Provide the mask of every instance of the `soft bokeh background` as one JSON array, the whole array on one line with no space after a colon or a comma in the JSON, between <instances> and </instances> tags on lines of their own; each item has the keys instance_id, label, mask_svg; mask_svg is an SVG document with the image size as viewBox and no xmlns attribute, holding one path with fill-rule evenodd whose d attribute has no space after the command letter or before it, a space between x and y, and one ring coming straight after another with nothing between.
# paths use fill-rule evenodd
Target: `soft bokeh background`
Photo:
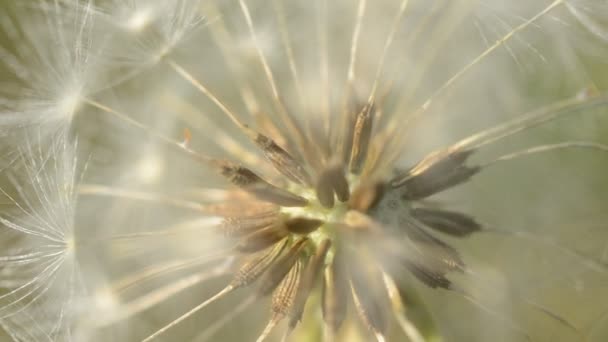
<instances>
[{"instance_id":1,"label":"soft bokeh background","mask_svg":"<svg viewBox=\"0 0 608 342\"><path fill-rule=\"evenodd\" d=\"M592 342L608 340L608 278L605 266L608 262L608 178L608 153L573 149L553 153L537 154L492 166L465 185L437 199L442 206L471 214L492 228L525 232L535 237L524 239L486 232L462 241L453 241L477 275L461 278L481 301L494 307L499 315L511 316L541 341L576 341L571 331L524 303L523 297L543 304L582 330ZM548 104L585 93L600 93L608 89L608 42L580 23L562 6L515 37L476 65L434 103L430 110L413 124L400 165L407 167L434 149ZM492 1L437 1L434 5L444 7L440 15L424 17L429 3L414 0L387 58L386 71L381 80L387 84L396 75L394 86L404 94L387 96L387 111L395 120L422 104L442 83L497 40L548 5L547 1L515 1L511 3ZM111 41L102 55L113 62L97 82L108 85L105 79L120 79L129 70L137 70L125 83L96 89L95 97L166 135L180 137L185 126L193 131L192 147L211 155L224 155L222 134L244 141L235 128L211 103L162 63L147 65L143 62L153 54L157 37L130 37L126 33ZM159 145L157 141L119 121L85 108L74 117L73 130L78 136L82 160L88 160L85 181L203 198L201 187L223 188L227 184L198 164ZM241 113L247 110L236 79L250 85L264 110L271 101L237 1L203 2L199 10L207 18L204 24L175 46L169 55L213 87L219 96ZM214 243L206 237L192 233L181 237L110 244L92 244L81 255L89 288L105 282L97 273L112 279L154 263L207 251ZM198 217L190 213L126 200L82 197L76 219L77 234L83 241L175 225ZM430 311L439 332L446 341L515 341L523 338L501 320L455 294L423 288L414 283L407 286L425 306L413 306L412 311ZM501 141L473 157L482 162L525 147L568 140L586 140L608 143L608 109L597 107ZM319 1L284 1L286 20L299 64L310 113L320 110L323 88L319 83L319 52L322 42L316 34ZM185 291L161 306L95 334L90 339L137 341L221 288L227 279L220 279ZM327 15L330 79L336 108L346 70L357 1L328 1ZM371 1L361 39L358 89L363 95L370 89L378 57L400 1ZM250 1L253 18L277 78L291 105L298 102L285 57L270 2ZM209 322L230 312L247 294L246 290L186 321L165 337L165 341L196 341ZM255 305L220 332L213 340L226 341L254 340L266 318L268 305ZM31 9L38 3L2 1L0 9L20 23L35 26L45 16ZM2 63L0 69L2 92L18 96L27 85L18 83ZM587 9L607 33L605 6L593 1L572 1L572 5ZM215 42L223 24L234 37L224 54ZM319 339L313 319L303 324L311 342ZM573 250L603 264L602 272L589 266ZM0 43L9 52L16 42L11 42L5 26ZM8 133L8 142L0 147L7 156L17 147ZM102 33L116 23L103 22L95 28ZM502 294L508 289L520 291L516 297ZM118 2L99 2L112 9ZM230 68L230 57L236 61L237 69ZM53 49L52 41L39 48ZM160 279L152 288L172 279ZM345 326L345 336L355 327ZM86 272L93 267L105 272ZM135 290L144 293L150 289L144 287Z\"/></svg>"}]
</instances>

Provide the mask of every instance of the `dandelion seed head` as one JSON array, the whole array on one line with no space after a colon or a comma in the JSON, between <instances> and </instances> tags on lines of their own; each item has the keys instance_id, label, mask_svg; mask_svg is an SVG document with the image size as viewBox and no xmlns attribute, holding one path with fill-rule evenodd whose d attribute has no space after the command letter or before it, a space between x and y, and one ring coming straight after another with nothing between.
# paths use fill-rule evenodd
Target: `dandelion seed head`
<instances>
[{"instance_id":1,"label":"dandelion seed head","mask_svg":"<svg viewBox=\"0 0 608 342\"><path fill-rule=\"evenodd\" d=\"M60 140L46 147L27 146L31 150L22 152L22 157L13 163L22 163L24 173L10 176L16 195L12 195L3 187L2 192L12 203L14 210L3 213L0 219L5 235L12 236L15 242L3 252L1 266L5 272L2 281L14 280L14 284L5 287L6 291L1 297L2 324L17 341L49 339L54 340L70 340L70 336L77 330L76 323L80 304L87 299L78 259L78 249L80 242L76 240L74 220L75 210L75 199L74 188L77 176L75 148L70 141ZM25 188L21 182L24 178L32 185L31 189ZM4 170L3 177L10 171Z\"/></svg>"},{"instance_id":2,"label":"dandelion seed head","mask_svg":"<svg viewBox=\"0 0 608 342\"><path fill-rule=\"evenodd\" d=\"M285 340L319 340L321 331L327 340L423 341L440 335L449 340L537 340L558 335L566 340L580 339L584 327L595 333L601 312L591 285L605 281L607 271L598 258L607 238L596 226L578 237L562 222L567 212L594 218L604 217L581 203L603 203L588 187L590 183L604 184L591 172L583 178L570 166L586 166L608 150L601 136L557 124L562 120L599 126L607 101L603 86L594 82L571 39L560 35L570 19L597 35L599 20L583 20L568 5L582 11L582 1L533 2L384 0L290 2L281 0L177 1L133 1L77 2L59 15L86 14L98 24L89 37L102 52L104 86L91 91L86 81L63 90L52 108L69 120L78 112L74 130L85 143L90 168L76 188L72 178L45 192L71 199L78 193L78 210L71 204L65 230L61 254L88 266L85 281L91 288L83 321L91 340L116 338L114 330L127 333L125 339L148 342L158 339L201 340L226 336L261 341L283 334ZM38 211L46 223L54 220L46 213L64 208L61 202ZM241 315L248 328L232 330ZM579 291L575 279L585 280L585 291ZM559 165L568 154L573 162ZM98 56L89 49L82 56ZM49 174L29 172L43 178Z\"/></svg>"},{"instance_id":3,"label":"dandelion seed head","mask_svg":"<svg viewBox=\"0 0 608 342\"><path fill-rule=\"evenodd\" d=\"M134 73L143 67L153 66L161 61L165 56L169 54L183 41L194 34L204 19L197 1L193 0L163 1L146 1L132 0L130 1L114 1L107 3L103 3L91 10L95 16L109 25L106 29L112 33L114 40L108 44L106 56L111 66L118 69L129 68L129 74ZM123 74L121 79L129 78Z\"/></svg>"}]
</instances>

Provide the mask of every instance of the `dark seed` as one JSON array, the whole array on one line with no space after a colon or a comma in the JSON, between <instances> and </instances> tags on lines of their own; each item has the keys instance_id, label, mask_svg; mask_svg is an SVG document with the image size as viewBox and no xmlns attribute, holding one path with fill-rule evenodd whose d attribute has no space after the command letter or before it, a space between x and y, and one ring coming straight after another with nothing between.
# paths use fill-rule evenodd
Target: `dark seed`
<instances>
[{"instance_id":1,"label":"dark seed","mask_svg":"<svg viewBox=\"0 0 608 342\"><path fill-rule=\"evenodd\" d=\"M418 263L412 262L406 262L405 265L406 267L415 277L426 285L432 288L440 288L449 289L451 285L450 280L446 278L444 274L431 270L425 266Z\"/></svg>"},{"instance_id":2,"label":"dark seed","mask_svg":"<svg viewBox=\"0 0 608 342\"><path fill-rule=\"evenodd\" d=\"M349 185L345 175L343 166L338 163L334 163L327 167L321 172L317 181L316 188L317 198L322 205L327 208L332 208L334 204L334 194L342 202L348 201L350 194Z\"/></svg>"},{"instance_id":3,"label":"dark seed","mask_svg":"<svg viewBox=\"0 0 608 342\"><path fill-rule=\"evenodd\" d=\"M413 167L404 173L393 178L394 179L390 182L391 186L395 188L403 185L402 183L410 178L426 173L438 175L448 172L464 164L474 151L475 150L455 150L445 149L430 153Z\"/></svg>"},{"instance_id":4,"label":"dark seed","mask_svg":"<svg viewBox=\"0 0 608 342\"><path fill-rule=\"evenodd\" d=\"M457 212L424 208L413 208L410 212L413 217L421 222L425 225L431 228L446 234L459 237L467 236L482 229L481 225L470 216Z\"/></svg>"},{"instance_id":5,"label":"dark seed","mask_svg":"<svg viewBox=\"0 0 608 342\"><path fill-rule=\"evenodd\" d=\"M465 166L461 166L445 174L436 176L429 174L422 174L410 179L403 185L404 189L402 196L404 199L411 200L420 200L440 192L458 185L467 181L474 175L479 172L480 167L476 166L472 167Z\"/></svg>"},{"instance_id":6,"label":"dark seed","mask_svg":"<svg viewBox=\"0 0 608 342\"><path fill-rule=\"evenodd\" d=\"M288 219L285 223L288 231L292 233L304 235L308 234L314 231L326 222L316 219L312 219L300 217L297 217Z\"/></svg>"},{"instance_id":7,"label":"dark seed","mask_svg":"<svg viewBox=\"0 0 608 342\"><path fill-rule=\"evenodd\" d=\"M329 177L327 177L327 173L323 172L320 176L317 182L316 188L316 192L317 198L323 207L328 208L328 209L333 208L335 202L334 197L334 190Z\"/></svg>"}]
</instances>

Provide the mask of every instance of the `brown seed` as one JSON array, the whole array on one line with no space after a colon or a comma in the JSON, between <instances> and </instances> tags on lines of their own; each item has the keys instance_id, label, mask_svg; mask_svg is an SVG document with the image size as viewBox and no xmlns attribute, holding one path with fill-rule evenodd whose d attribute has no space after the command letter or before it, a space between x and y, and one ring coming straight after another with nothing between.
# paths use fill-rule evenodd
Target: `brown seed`
<instances>
[{"instance_id":1,"label":"brown seed","mask_svg":"<svg viewBox=\"0 0 608 342\"><path fill-rule=\"evenodd\" d=\"M282 224L277 223L247 235L240 240L235 249L239 252L244 253L251 253L259 251L268 247L278 242L287 236L288 232Z\"/></svg>"},{"instance_id":2,"label":"brown seed","mask_svg":"<svg viewBox=\"0 0 608 342\"><path fill-rule=\"evenodd\" d=\"M285 223L288 231L292 233L304 235L308 234L316 230L325 223L323 220L306 218L302 217L289 218Z\"/></svg>"},{"instance_id":3,"label":"brown seed","mask_svg":"<svg viewBox=\"0 0 608 342\"><path fill-rule=\"evenodd\" d=\"M291 149L295 145L292 140L284 135L285 131L279 128L273 121L270 115L266 113L260 112L258 111L253 114L256 127L263 131L274 141L281 146L285 146Z\"/></svg>"},{"instance_id":4,"label":"brown seed","mask_svg":"<svg viewBox=\"0 0 608 342\"><path fill-rule=\"evenodd\" d=\"M231 237L242 236L260 230L269 226L278 221L278 214L274 212L268 214L262 215L239 217L225 217L219 227L225 237Z\"/></svg>"},{"instance_id":5,"label":"brown seed","mask_svg":"<svg viewBox=\"0 0 608 342\"><path fill-rule=\"evenodd\" d=\"M423 174L413 178L404 184L404 189L402 197L409 200L420 200L468 181L471 177L480 171L480 167L476 166L471 167L467 166L461 166L444 175L436 176Z\"/></svg>"},{"instance_id":6,"label":"brown seed","mask_svg":"<svg viewBox=\"0 0 608 342\"><path fill-rule=\"evenodd\" d=\"M468 215L456 212L443 210L424 208L413 208L410 212L414 218L431 228L446 234L459 237L467 236L482 229L481 225Z\"/></svg>"},{"instance_id":7,"label":"brown seed","mask_svg":"<svg viewBox=\"0 0 608 342\"><path fill-rule=\"evenodd\" d=\"M260 285L258 292L260 296L265 296L271 293L278 285L300 257L300 253L309 241L308 238L301 238L293 243L289 250L275 261L265 274L260 281Z\"/></svg>"},{"instance_id":8,"label":"brown seed","mask_svg":"<svg viewBox=\"0 0 608 342\"><path fill-rule=\"evenodd\" d=\"M434 152L429 155L417 164L411 169L393 178L389 184L394 188L403 188L403 198L410 200L417 200L422 199L467 181L480 170L480 166L468 166L463 164L475 150L463 150L465 151L447 149Z\"/></svg>"},{"instance_id":9,"label":"brown seed","mask_svg":"<svg viewBox=\"0 0 608 342\"><path fill-rule=\"evenodd\" d=\"M297 261L296 262L283 279L273 293L271 309L275 317L280 317L281 319L289 314L297 295L301 277L301 262Z\"/></svg>"},{"instance_id":10,"label":"brown seed","mask_svg":"<svg viewBox=\"0 0 608 342\"><path fill-rule=\"evenodd\" d=\"M239 267L235 274L231 284L235 288L249 285L260 277L273 263L283 251L287 244L287 240L284 241L274 246L268 250L260 253L250 258Z\"/></svg>"},{"instance_id":11,"label":"brown seed","mask_svg":"<svg viewBox=\"0 0 608 342\"><path fill-rule=\"evenodd\" d=\"M301 275L301 263L297 258L296 261L284 276L284 277L278 284L274 290L271 303L271 317L262 334L258 337L257 341L264 341L278 323L288 315L295 301L298 291Z\"/></svg>"},{"instance_id":12,"label":"brown seed","mask_svg":"<svg viewBox=\"0 0 608 342\"><path fill-rule=\"evenodd\" d=\"M358 174L361 170L362 165L365 160L371 137L375 107L373 103L368 103L356 116L353 134L352 147L349 164L349 168L351 172Z\"/></svg>"},{"instance_id":13,"label":"brown seed","mask_svg":"<svg viewBox=\"0 0 608 342\"><path fill-rule=\"evenodd\" d=\"M392 187L398 187L402 185L401 183L408 179L430 171L430 173L441 174L448 172L459 166L463 165L475 150L457 150L449 148L435 151L429 154L414 166L406 172L393 178L393 179L390 183Z\"/></svg>"},{"instance_id":14,"label":"brown seed","mask_svg":"<svg viewBox=\"0 0 608 342\"><path fill-rule=\"evenodd\" d=\"M254 141L263 152L265 156L279 172L289 179L299 184L307 185L311 185L311 178L302 165L297 161L285 150L274 141L268 137L257 132Z\"/></svg>"},{"instance_id":15,"label":"brown seed","mask_svg":"<svg viewBox=\"0 0 608 342\"><path fill-rule=\"evenodd\" d=\"M257 184L246 189L248 191L255 195L258 199L273 203L279 205L283 207L303 207L308 205L308 201L304 198L265 182L263 183Z\"/></svg>"},{"instance_id":16,"label":"brown seed","mask_svg":"<svg viewBox=\"0 0 608 342\"><path fill-rule=\"evenodd\" d=\"M260 182L261 178L250 170L244 167L234 163L227 161L223 160L221 161L217 161L216 163L220 170L220 173L225 177L233 184L240 187L246 187L246 186Z\"/></svg>"},{"instance_id":17,"label":"brown seed","mask_svg":"<svg viewBox=\"0 0 608 342\"><path fill-rule=\"evenodd\" d=\"M267 182L252 171L247 168L228 161L216 161L216 164L219 168L222 175L228 179L231 183L252 194L259 199L265 201L286 207L299 207L306 206L309 202L304 198L296 195L286 190L277 187Z\"/></svg>"},{"instance_id":18,"label":"brown seed","mask_svg":"<svg viewBox=\"0 0 608 342\"><path fill-rule=\"evenodd\" d=\"M338 199L339 201L344 202L349 199L350 195L349 185L344 172L344 167L338 162L334 161L321 172L317 181L316 188L317 198L322 205L327 208L332 208L334 204L334 194Z\"/></svg>"},{"instance_id":19,"label":"brown seed","mask_svg":"<svg viewBox=\"0 0 608 342\"><path fill-rule=\"evenodd\" d=\"M301 262L296 259L296 261L288 271L287 273L274 290L272 298L271 307L272 314L270 319L262 334L258 337L257 341L264 341L278 323L288 315L295 301L298 291L301 275Z\"/></svg>"},{"instance_id":20,"label":"brown seed","mask_svg":"<svg viewBox=\"0 0 608 342\"><path fill-rule=\"evenodd\" d=\"M402 187L417 181L435 182L441 179L447 178L459 168L467 168L464 164L475 150L458 150L447 149L434 152L430 154L409 170L393 178L390 183L393 188ZM418 179L415 181L412 179Z\"/></svg>"},{"instance_id":21,"label":"brown seed","mask_svg":"<svg viewBox=\"0 0 608 342\"><path fill-rule=\"evenodd\" d=\"M316 187L316 194L318 199L322 206L329 209L333 207L335 203L333 186L331 180L326 172L322 172L317 182Z\"/></svg>"}]
</instances>

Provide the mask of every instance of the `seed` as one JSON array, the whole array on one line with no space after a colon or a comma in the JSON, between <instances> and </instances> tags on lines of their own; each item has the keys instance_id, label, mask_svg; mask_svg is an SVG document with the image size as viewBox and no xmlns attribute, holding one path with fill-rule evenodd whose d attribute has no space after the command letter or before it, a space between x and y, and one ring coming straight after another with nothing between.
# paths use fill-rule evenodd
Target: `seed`
<instances>
[{"instance_id":1,"label":"seed","mask_svg":"<svg viewBox=\"0 0 608 342\"><path fill-rule=\"evenodd\" d=\"M297 234L304 235L311 233L316 230L325 223L323 220L306 218L302 217L296 217L288 219L285 223L286 228L289 232Z\"/></svg>"},{"instance_id":2,"label":"seed","mask_svg":"<svg viewBox=\"0 0 608 342\"><path fill-rule=\"evenodd\" d=\"M431 228L446 234L459 237L467 236L482 229L481 225L470 216L457 212L425 208L413 208L410 212L413 217L421 222L425 225Z\"/></svg>"},{"instance_id":3,"label":"seed","mask_svg":"<svg viewBox=\"0 0 608 342\"><path fill-rule=\"evenodd\" d=\"M289 179L299 184L307 185L311 185L311 178L302 165L298 162L285 150L274 141L268 137L257 132L254 141L263 152L265 156L280 173Z\"/></svg>"},{"instance_id":4,"label":"seed","mask_svg":"<svg viewBox=\"0 0 608 342\"><path fill-rule=\"evenodd\" d=\"M276 260L260 280L260 285L258 292L260 296L265 296L269 294L274 290L297 261L300 256L300 253L309 241L308 238L301 238L295 242L287 252Z\"/></svg>"},{"instance_id":5,"label":"seed","mask_svg":"<svg viewBox=\"0 0 608 342\"><path fill-rule=\"evenodd\" d=\"M308 202L305 198L294 194L288 191L277 187L267 182L252 171L247 168L241 166L227 161L219 161L215 163L219 166L222 175L227 178L230 182L246 191L250 192L259 199L285 207L299 207L306 206Z\"/></svg>"},{"instance_id":6,"label":"seed","mask_svg":"<svg viewBox=\"0 0 608 342\"><path fill-rule=\"evenodd\" d=\"M373 120L375 112L375 107L373 103L367 103L357 115L355 122L353 133L352 148L350 156L349 167L350 171L357 174L361 171L361 168L367 154L372 131Z\"/></svg>"},{"instance_id":7,"label":"seed","mask_svg":"<svg viewBox=\"0 0 608 342\"><path fill-rule=\"evenodd\" d=\"M283 225L279 223L275 223L270 226L250 234L241 239L235 248L238 251L244 253L250 253L259 251L268 247L278 242L287 236L288 232Z\"/></svg>"}]
</instances>

